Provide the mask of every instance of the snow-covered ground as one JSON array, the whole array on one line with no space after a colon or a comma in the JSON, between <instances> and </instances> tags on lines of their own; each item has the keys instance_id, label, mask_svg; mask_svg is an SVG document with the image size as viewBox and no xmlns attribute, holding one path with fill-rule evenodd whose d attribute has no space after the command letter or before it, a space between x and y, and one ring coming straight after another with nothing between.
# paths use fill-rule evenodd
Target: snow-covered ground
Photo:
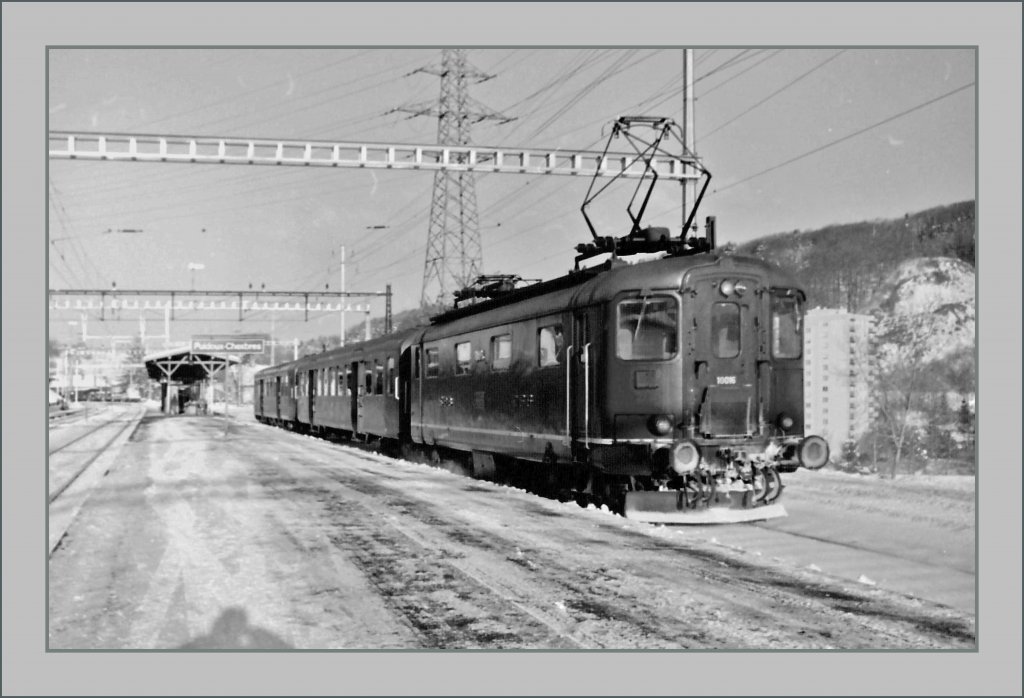
<instances>
[{"instance_id":1,"label":"snow-covered ground","mask_svg":"<svg viewBox=\"0 0 1024 698\"><path fill-rule=\"evenodd\" d=\"M920 540L901 547L899 531L933 529L941 540L971 521L972 491L964 481L882 481L825 472L791 474L783 499L791 516L759 525L687 528L659 527L546 499L515 489L255 424L241 411L231 417L149 417L126 446L49 561L50 648L375 648L454 649L845 648L870 649L975 647L974 613L904 588L916 578L946 578L952 573L919 559ZM859 534L886 520L890 551ZM909 571L912 578L879 575L876 569Z\"/></svg>"}]
</instances>

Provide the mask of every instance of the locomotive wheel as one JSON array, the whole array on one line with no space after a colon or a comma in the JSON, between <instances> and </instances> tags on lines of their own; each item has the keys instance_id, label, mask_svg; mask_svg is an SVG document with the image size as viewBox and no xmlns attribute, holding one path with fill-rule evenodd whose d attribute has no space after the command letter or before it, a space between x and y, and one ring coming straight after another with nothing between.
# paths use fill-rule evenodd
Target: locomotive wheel
<instances>
[{"instance_id":1,"label":"locomotive wheel","mask_svg":"<svg viewBox=\"0 0 1024 698\"><path fill-rule=\"evenodd\" d=\"M765 485L763 500L766 504L771 504L781 495L783 487L780 476L776 468L772 467L762 469Z\"/></svg>"},{"instance_id":2,"label":"locomotive wheel","mask_svg":"<svg viewBox=\"0 0 1024 698\"><path fill-rule=\"evenodd\" d=\"M755 468L752 476L753 498L756 502L763 502L769 490L768 475L766 474L767 468Z\"/></svg>"},{"instance_id":3,"label":"locomotive wheel","mask_svg":"<svg viewBox=\"0 0 1024 698\"><path fill-rule=\"evenodd\" d=\"M685 477L683 485L680 489L683 507L687 509L695 509L708 503L712 497L714 492L714 483L712 478L710 487L707 485L704 477L698 474L690 474Z\"/></svg>"}]
</instances>

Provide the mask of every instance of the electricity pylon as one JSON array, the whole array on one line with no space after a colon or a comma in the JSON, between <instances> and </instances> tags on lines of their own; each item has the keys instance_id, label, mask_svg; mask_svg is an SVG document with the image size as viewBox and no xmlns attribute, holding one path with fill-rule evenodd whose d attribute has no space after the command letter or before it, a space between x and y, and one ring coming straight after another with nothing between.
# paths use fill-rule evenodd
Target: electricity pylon
<instances>
[{"instance_id":1,"label":"electricity pylon","mask_svg":"<svg viewBox=\"0 0 1024 698\"><path fill-rule=\"evenodd\" d=\"M474 174L469 172L445 170L435 172L422 286L421 306L437 301L449 304L455 291L468 285L482 273L482 246L480 238ZM425 72L441 77L440 99L436 104L403 107L397 110L419 115L429 115L438 117L438 144L463 146L470 145L470 124L489 119L511 122L509 117L493 112L471 98L468 93L469 82L480 82L493 78L467 63L464 49L443 49L441 67L420 68L416 72ZM467 156L463 154L452 154L456 162L464 162Z\"/></svg>"}]
</instances>

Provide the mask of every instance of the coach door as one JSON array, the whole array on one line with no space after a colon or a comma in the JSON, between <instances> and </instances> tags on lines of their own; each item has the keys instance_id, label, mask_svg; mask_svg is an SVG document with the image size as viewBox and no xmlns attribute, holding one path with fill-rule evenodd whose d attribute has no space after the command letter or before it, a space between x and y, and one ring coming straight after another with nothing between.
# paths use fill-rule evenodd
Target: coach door
<instances>
[{"instance_id":1,"label":"coach door","mask_svg":"<svg viewBox=\"0 0 1024 698\"><path fill-rule=\"evenodd\" d=\"M275 383L274 384L274 415L276 419L281 419L281 405L283 397L281 389L281 385L282 383L280 374L274 378Z\"/></svg>"},{"instance_id":2,"label":"coach door","mask_svg":"<svg viewBox=\"0 0 1024 698\"><path fill-rule=\"evenodd\" d=\"M360 362L353 362L349 365L348 376L348 392L350 400L350 422L353 435L358 431L359 421L359 414L361 405L362 377L360 373Z\"/></svg>"},{"instance_id":3,"label":"coach door","mask_svg":"<svg viewBox=\"0 0 1024 698\"><path fill-rule=\"evenodd\" d=\"M696 352L693 368L695 377L696 397L699 401L698 432L707 437L747 436L757 433L761 409L757 376L757 363L762 351L759 329L758 309L761 296L754 291L758 288L758 279L728 276L724 279L717 277L699 280L694 305L695 321L688 329L696 334L693 338Z\"/></svg>"},{"instance_id":4,"label":"coach door","mask_svg":"<svg viewBox=\"0 0 1024 698\"><path fill-rule=\"evenodd\" d=\"M570 437L573 459L578 461L585 460L591 428L591 423L597 416L594 410L596 395L594 362L597 352L592 335L592 324L590 314L586 310L573 313L573 330L571 336L571 344L566 353L567 357L566 386L567 402L566 411L567 431Z\"/></svg>"},{"instance_id":5,"label":"coach door","mask_svg":"<svg viewBox=\"0 0 1024 698\"><path fill-rule=\"evenodd\" d=\"M316 369L307 370L307 390L308 408L309 422L310 426L316 424L315 417L315 408L318 382Z\"/></svg>"},{"instance_id":6,"label":"coach door","mask_svg":"<svg viewBox=\"0 0 1024 698\"><path fill-rule=\"evenodd\" d=\"M413 355L417 348L413 347L405 347L401 352L399 359L395 390L395 397L399 403L399 436L404 441L411 437L411 382Z\"/></svg>"}]
</instances>

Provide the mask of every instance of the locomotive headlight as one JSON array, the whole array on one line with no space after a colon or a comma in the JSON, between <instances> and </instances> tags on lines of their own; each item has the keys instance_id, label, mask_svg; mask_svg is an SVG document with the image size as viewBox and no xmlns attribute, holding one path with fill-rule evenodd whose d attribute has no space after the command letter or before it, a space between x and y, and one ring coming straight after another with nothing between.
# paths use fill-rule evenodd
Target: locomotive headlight
<instances>
[{"instance_id":1,"label":"locomotive headlight","mask_svg":"<svg viewBox=\"0 0 1024 698\"><path fill-rule=\"evenodd\" d=\"M777 423L782 429L787 430L793 427L794 421L791 417L783 413L778 416Z\"/></svg>"},{"instance_id":2,"label":"locomotive headlight","mask_svg":"<svg viewBox=\"0 0 1024 698\"><path fill-rule=\"evenodd\" d=\"M647 427L654 435L665 435L671 432L672 428L672 421L669 415L652 415L648 420Z\"/></svg>"},{"instance_id":3,"label":"locomotive headlight","mask_svg":"<svg viewBox=\"0 0 1024 698\"><path fill-rule=\"evenodd\" d=\"M699 466L701 459L701 455L700 450L696 443L688 439L677 444L672 450L671 468L678 474L682 475L693 471Z\"/></svg>"},{"instance_id":4,"label":"locomotive headlight","mask_svg":"<svg viewBox=\"0 0 1024 698\"><path fill-rule=\"evenodd\" d=\"M734 283L734 293L738 296L742 296L749 288L741 281Z\"/></svg>"},{"instance_id":5,"label":"locomotive headlight","mask_svg":"<svg viewBox=\"0 0 1024 698\"><path fill-rule=\"evenodd\" d=\"M735 289L735 285L733 281L726 280L721 283L719 288L723 296L728 296L732 295Z\"/></svg>"},{"instance_id":6,"label":"locomotive headlight","mask_svg":"<svg viewBox=\"0 0 1024 698\"><path fill-rule=\"evenodd\" d=\"M827 441L823 438L816 435L812 435L807 437L800 442L797 451L798 460L803 467L813 470L819 469L827 463L829 458L829 447Z\"/></svg>"}]
</instances>

